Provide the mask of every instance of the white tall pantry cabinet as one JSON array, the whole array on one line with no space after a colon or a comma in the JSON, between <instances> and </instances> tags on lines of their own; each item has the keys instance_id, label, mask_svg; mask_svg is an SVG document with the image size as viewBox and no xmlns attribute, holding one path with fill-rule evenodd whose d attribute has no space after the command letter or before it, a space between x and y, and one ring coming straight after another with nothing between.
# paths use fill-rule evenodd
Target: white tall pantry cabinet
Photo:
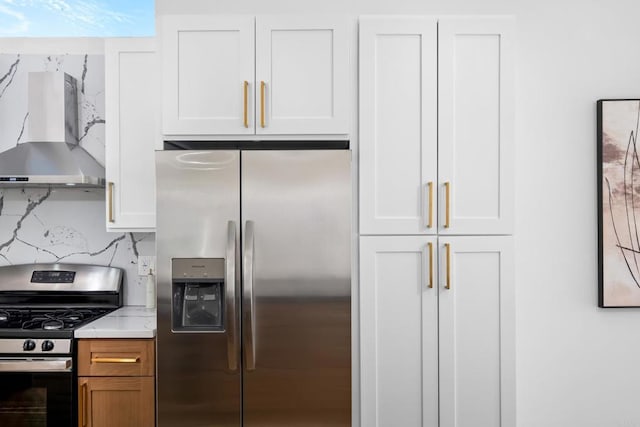
<instances>
[{"instance_id":1,"label":"white tall pantry cabinet","mask_svg":"<svg viewBox=\"0 0 640 427\"><path fill-rule=\"evenodd\" d=\"M451 18L378 16L361 18L359 31L360 161L360 329L361 351L361 426L515 427L515 332L512 234L513 228L513 21L508 18Z\"/></svg>"}]
</instances>

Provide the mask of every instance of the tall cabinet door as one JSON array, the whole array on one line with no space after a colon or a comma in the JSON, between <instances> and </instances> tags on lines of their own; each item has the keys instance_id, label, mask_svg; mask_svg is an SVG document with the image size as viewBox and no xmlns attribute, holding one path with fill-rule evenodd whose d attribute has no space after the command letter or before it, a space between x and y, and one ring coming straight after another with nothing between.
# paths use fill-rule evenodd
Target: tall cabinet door
<instances>
[{"instance_id":1,"label":"tall cabinet door","mask_svg":"<svg viewBox=\"0 0 640 427\"><path fill-rule=\"evenodd\" d=\"M360 238L360 276L361 398L361 425L375 427L399 426L408 427L438 427L438 350L437 245L436 237L404 236L366 236Z\"/></svg>"},{"instance_id":2,"label":"tall cabinet door","mask_svg":"<svg viewBox=\"0 0 640 427\"><path fill-rule=\"evenodd\" d=\"M514 282L512 238L507 236L491 237L472 237L439 237L440 267L439 296L440 332L440 427L515 427L515 381Z\"/></svg>"},{"instance_id":3,"label":"tall cabinet door","mask_svg":"<svg viewBox=\"0 0 640 427\"><path fill-rule=\"evenodd\" d=\"M508 18L448 18L439 20L439 106L438 110L439 126L439 182L440 208L439 234L511 234L513 226L513 120L514 94L513 21Z\"/></svg>"},{"instance_id":4,"label":"tall cabinet door","mask_svg":"<svg viewBox=\"0 0 640 427\"><path fill-rule=\"evenodd\" d=\"M319 426L334 427L351 427L351 159L349 150L248 150L242 152L241 190L243 225L243 352L245 359L243 375L243 427L277 426L282 427Z\"/></svg>"},{"instance_id":5,"label":"tall cabinet door","mask_svg":"<svg viewBox=\"0 0 640 427\"><path fill-rule=\"evenodd\" d=\"M107 183L106 226L108 231L155 231L155 170L154 151L156 144L161 138L158 124L159 106L159 97L157 93L157 59L154 40L149 38L120 38L105 40L105 48L106 166L105 170Z\"/></svg>"},{"instance_id":6,"label":"tall cabinet door","mask_svg":"<svg viewBox=\"0 0 640 427\"><path fill-rule=\"evenodd\" d=\"M435 18L366 17L360 20L359 54L360 110L360 234L436 234L437 146L437 22Z\"/></svg>"},{"instance_id":7,"label":"tall cabinet door","mask_svg":"<svg viewBox=\"0 0 640 427\"><path fill-rule=\"evenodd\" d=\"M348 90L349 72L349 47L350 43L349 20L345 18L312 16L259 16L256 20L256 83L255 88L256 110L256 134L347 134L349 130L350 99Z\"/></svg>"},{"instance_id":8,"label":"tall cabinet door","mask_svg":"<svg viewBox=\"0 0 640 427\"><path fill-rule=\"evenodd\" d=\"M252 88L254 79L254 16L233 16L205 15L201 16L178 15L164 17L162 25L163 79L163 131L164 135L225 134L254 134L254 121L251 113L253 106Z\"/></svg>"}]
</instances>

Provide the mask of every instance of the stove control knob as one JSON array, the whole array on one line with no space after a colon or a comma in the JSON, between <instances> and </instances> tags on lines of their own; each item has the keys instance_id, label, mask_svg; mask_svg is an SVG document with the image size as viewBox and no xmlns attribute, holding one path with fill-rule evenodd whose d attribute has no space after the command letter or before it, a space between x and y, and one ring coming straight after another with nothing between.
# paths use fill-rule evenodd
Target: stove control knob
<instances>
[{"instance_id":1,"label":"stove control knob","mask_svg":"<svg viewBox=\"0 0 640 427\"><path fill-rule=\"evenodd\" d=\"M35 341L28 339L24 341L23 346L23 350L26 351L32 351L35 349L36 345Z\"/></svg>"},{"instance_id":2,"label":"stove control knob","mask_svg":"<svg viewBox=\"0 0 640 427\"><path fill-rule=\"evenodd\" d=\"M49 340L45 340L44 342L43 340L41 347L42 351L50 351L54 349L54 344L53 342Z\"/></svg>"}]
</instances>

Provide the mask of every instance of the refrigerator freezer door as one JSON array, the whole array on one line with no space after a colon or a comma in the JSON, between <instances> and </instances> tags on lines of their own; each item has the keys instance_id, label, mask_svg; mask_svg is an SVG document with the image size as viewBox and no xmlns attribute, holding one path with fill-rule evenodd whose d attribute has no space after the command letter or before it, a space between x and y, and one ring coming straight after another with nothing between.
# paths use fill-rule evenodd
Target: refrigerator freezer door
<instances>
[{"instance_id":1,"label":"refrigerator freezer door","mask_svg":"<svg viewBox=\"0 0 640 427\"><path fill-rule=\"evenodd\" d=\"M240 156L238 151L161 151L156 153L157 193L157 227L156 238L157 256L158 332L157 341L158 427L214 426L241 426L241 379L239 337L239 298L240 168ZM186 277L205 273L197 273L216 261L204 260L200 263L194 261L205 258L224 259L224 284L219 292L224 300L223 326L216 332L187 327L173 328L183 319L172 319L173 303L184 309L184 298L172 298L174 290L185 290L177 286L172 286L172 268L181 265L181 270L173 273L184 277L184 282L194 289L192 282L201 282L202 278ZM222 264L218 259L218 271Z\"/></svg>"},{"instance_id":2,"label":"refrigerator freezer door","mask_svg":"<svg viewBox=\"0 0 640 427\"><path fill-rule=\"evenodd\" d=\"M351 262L351 191L350 152L345 150L287 151L242 151L243 281L243 341L244 367L243 426L251 427L351 426L351 326L350 322Z\"/></svg>"}]
</instances>

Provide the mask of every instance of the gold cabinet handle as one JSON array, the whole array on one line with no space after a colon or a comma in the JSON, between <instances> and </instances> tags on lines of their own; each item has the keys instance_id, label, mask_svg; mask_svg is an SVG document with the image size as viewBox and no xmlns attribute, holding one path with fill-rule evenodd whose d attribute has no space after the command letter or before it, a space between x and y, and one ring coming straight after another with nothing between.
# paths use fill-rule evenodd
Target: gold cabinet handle
<instances>
[{"instance_id":1,"label":"gold cabinet handle","mask_svg":"<svg viewBox=\"0 0 640 427\"><path fill-rule=\"evenodd\" d=\"M429 258L429 282L428 286L429 288L433 288L433 245L430 241L428 244Z\"/></svg>"},{"instance_id":2,"label":"gold cabinet handle","mask_svg":"<svg viewBox=\"0 0 640 427\"><path fill-rule=\"evenodd\" d=\"M445 242L444 247L445 245L446 261L446 278L445 289L451 289L451 277L450 268L451 264L450 255L450 244Z\"/></svg>"},{"instance_id":3,"label":"gold cabinet handle","mask_svg":"<svg viewBox=\"0 0 640 427\"><path fill-rule=\"evenodd\" d=\"M81 400L82 398L81 405L81 409L80 413L81 419L81 426L84 427L87 425L86 419L87 419L86 413L87 411L87 386L86 382L81 385Z\"/></svg>"},{"instance_id":4,"label":"gold cabinet handle","mask_svg":"<svg viewBox=\"0 0 640 427\"><path fill-rule=\"evenodd\" d=\"M265 89L266 83L263 81L261 81L260 90L260 100L261 110L260 115L261 127L264 128L265 126Z\"/></svg>"},{"instance_id":5,"label":"gold cabinet handle","mask_svg":"<svg viewBox=\"0 0 640 427\"><path fill-rule=\"evenodd\" d=\"M109 181L108 186L108 220L111 224L112 223L116 220L114 220L113 207L113 193L114 183Z\"/></svg>"},{"instance_id":6,"label":"gold cabinet handle","mask_svg":"<svg viewBox=\"0 0 640 427\"><path fill-rule=\"evenodd\" d=\"M244 108L243 115L244 127L247 128L249 127L248 120L248 88L249 84L248 81L244 81L243 88L243 100Z\"/></svg>"},{"instance_id":7,"label":"gold cabinet handle","mask_svg":"<svg viewBox=\"0 0 640 427\"><path fill-rule=\"evenodd\" d=\"M91 363L139 363L140 361L140 357L126 358L121 358L99 357L94 357L92 358L91 359Z\"/></svg>"},{"instance_id":8,"label":"gold cabinet handle","mask_svg":"<svg viewBox=\"0 0 640 427\"><path fill-rule=\"evenodd\" d=\"M444 183L445 187L445 221L444 228L449 228L450 226L450 182L446 182Z\"/></svg>"},{"instance_id":9,"label":"gold cabinet handle","mask_svg":"<svg viewBox=\"0 0 640 427\"><path fill-rule=\"evenodd\" d=\"M433 182L429 182L427 185L428 187L428 221L427 228L432 228L433 224Z\"/></svg>"}]
</instances>

